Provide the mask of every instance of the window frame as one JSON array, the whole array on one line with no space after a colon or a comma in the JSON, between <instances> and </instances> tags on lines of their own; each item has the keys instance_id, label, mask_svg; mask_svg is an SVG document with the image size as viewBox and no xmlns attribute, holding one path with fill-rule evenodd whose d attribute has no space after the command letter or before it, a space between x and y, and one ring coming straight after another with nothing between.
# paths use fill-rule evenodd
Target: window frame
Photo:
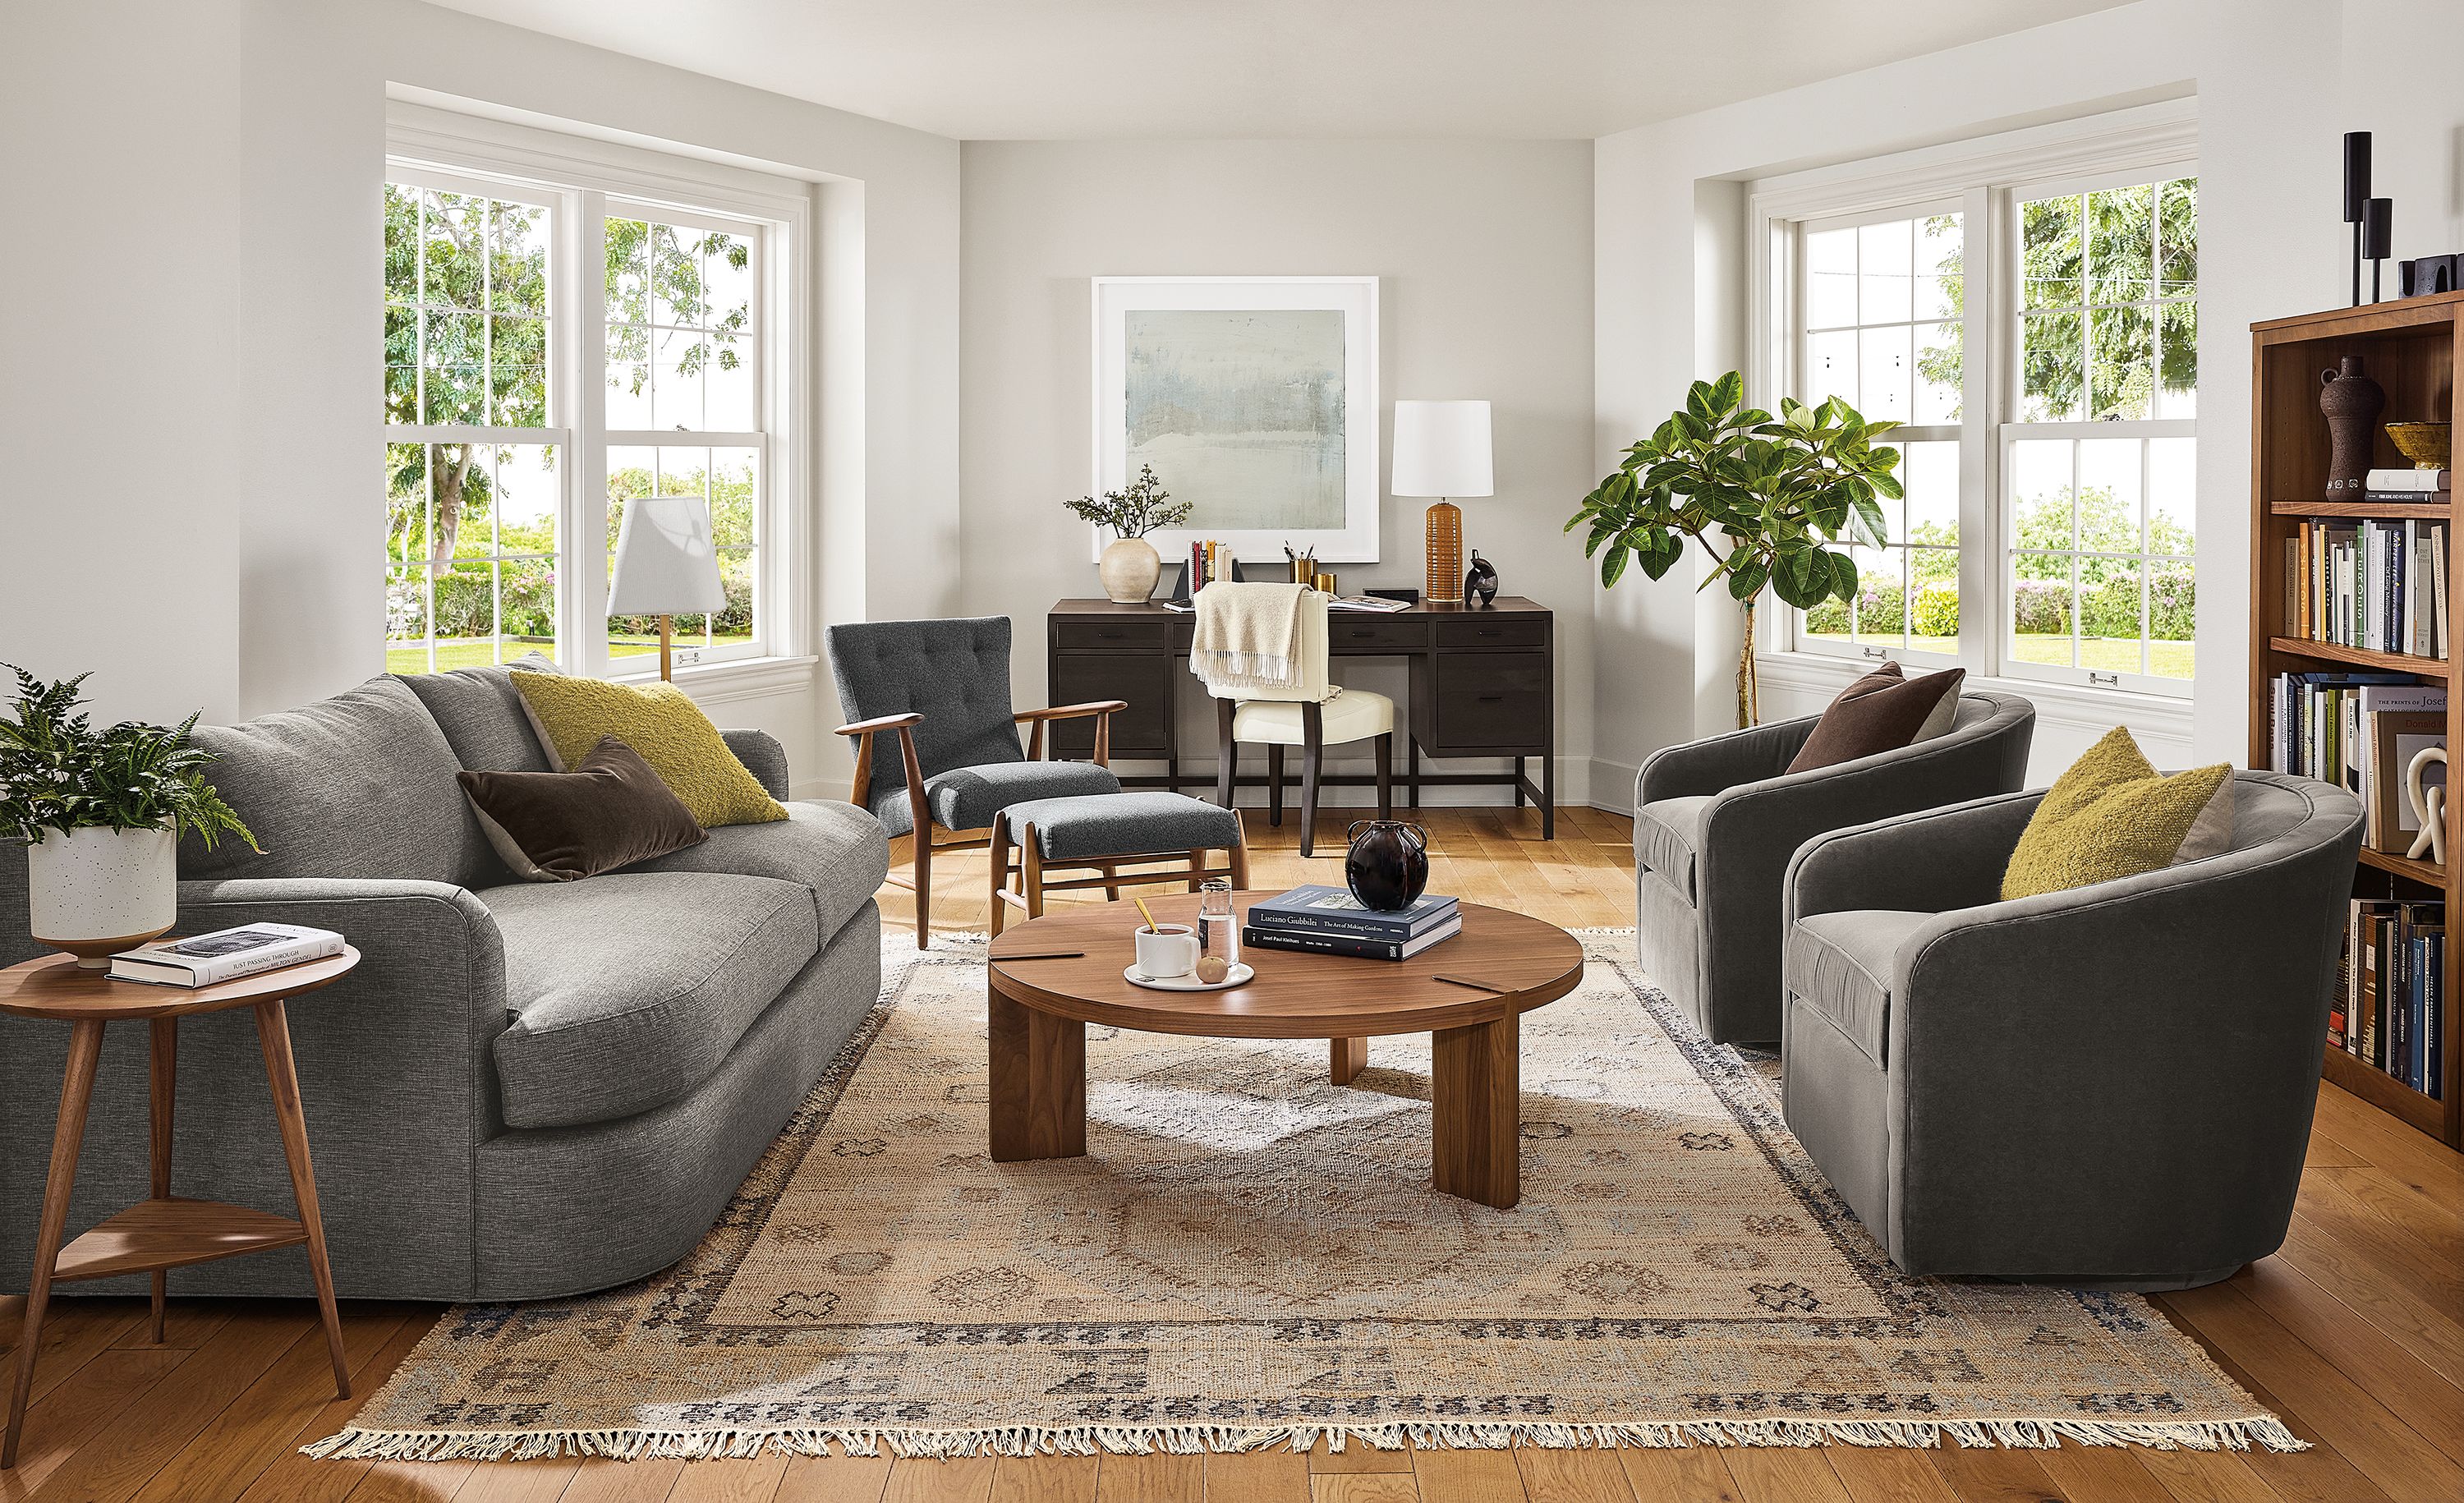
<instances>
[{"instance_id":1,"label":"window frame","mask_svg":"<svg viewBox=\"0 0 2464 1503\"><path fill-rule=\"evenodd\" d=\"M2100 700L2120 694L2167 718L2187 711L2193 680L2018 662L2011 648L2010 604L2016 560L2014 509L2005 495L2010 444L2022 436L2061 436L2017 421L2020 384L2018 203L2075 182L2108 187L2198 175L2196 100L2183 99L1758 181L1749 186L1749 392L1763 407L1803 390L1803 233L1920 216L1957 204L1962 216L1963 352L1961 422L1893 430L1892 442L1955 437L1958 443L1960 650L1956 657L1889 645L1812 640L1799 630L1798 611L1772 611L1758 651L1781 662L1845 664L1892 658L1928 667L1964 666L1972 680L1998 680L2079 691ZM2071 424L2101 438L2181 436L2196 432L2194 418ZM2143 567L2143 625L2147 585Z\"/></svg>"},{"instance_id":2,"label":"window frame","mask_svg":"<svg viewBox=\"0 0 2464 1503\"><path fill-rule=\"evenodd\" d=\"M803 682L813 663L814 455L806 418L813 278L812 185L734 166L396 99L388 99L385 181L429 175L460 185L456 189L551 204L548 424L543 430L507 430L438 425L385 425L384 442L543 441L532 434L554 433L560 450L558 652L566 671L627 683L656 679L656 654L610 658L606 620L607 457L612 448L752 449L761 488L754 518L755 617L752 642L706 649L681 646L674 656L678 682L755 692ZM630 210L674 224L756 235L753 321L759 343L754 383L756 431L607 430L605 222Z\"/></svg>"}]
</instances>

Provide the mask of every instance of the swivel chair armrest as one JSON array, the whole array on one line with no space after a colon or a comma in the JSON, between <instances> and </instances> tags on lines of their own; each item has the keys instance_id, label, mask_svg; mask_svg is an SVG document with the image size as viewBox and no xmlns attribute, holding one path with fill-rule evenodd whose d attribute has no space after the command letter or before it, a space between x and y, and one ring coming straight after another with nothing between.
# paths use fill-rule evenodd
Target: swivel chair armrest
<instances>
[{"instance_id":1,"label":"swivel chair armrest","mask_svg":"<svg viewBox=\"0 0 2464 1503\"><path fill-rule=\"evenodd\" d=\"M1785 923L1812 915L1850 910L1880 909L1938 913L1996 902L2011 851L2043 794L2040 790L1996 795L1816 834L1797 849L1785 876Z\"/></svg>"},{"instance_id":2,"label":"swivel chair armrest","mask_svg":"<svg viewBox=\"0 0 2464 1503\"><path fill-rule=\"evenodd\" d=\"M1718 735L1659 749L1646 759L1638 775L1637 806L1668 798L1718 794L1738 785L1779 777L1811 735L1818 715Z\"/></svg>"}]
</instances>

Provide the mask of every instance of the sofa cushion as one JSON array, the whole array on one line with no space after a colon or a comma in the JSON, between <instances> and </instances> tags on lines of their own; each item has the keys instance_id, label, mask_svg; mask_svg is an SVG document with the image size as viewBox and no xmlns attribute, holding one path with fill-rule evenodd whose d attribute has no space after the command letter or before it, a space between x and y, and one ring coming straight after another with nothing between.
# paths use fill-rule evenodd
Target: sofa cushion
<instances>
[{"instance_id":1,"label":"sofa cushion","mask_svg":"<svg viewBox=\"0 0 2464 1503\"><path fill-rule=\"evenodd\" d=\"M604 736L614 735L640 755L676 793L703 828L785 819L784 811L733 751L700 707L671 683L657 682L635 686L559 674L520 672L512 679L553 768L561 771L587 754Z\"/></svg>"},{"instance_id":2,"label":"sofa cushion","mask_svg":"<svg viewBox=\"0 0 2464 1503\"><path fill-rule=\"evenodd\" d=\"M1034 800L1012 806L1002 813L1012 841L1023 844L1027 827L1033 826L1042 859L1061 861L1117 855L1160 854L1205 849L1228 849L1242 841L1242 829L1237 812L1189 796L1161 791L1137 791L1108 795Z\"/></svg>"},{"instance_id":3,"label":"sofa cushion","mask_svg":"<svg viewBox=\"0 0 2464 1503\"><path fill-rule=\"evenodd\" d=\"M1638 807L1634 829L1638 862L1691 901L1696 898L1696 861L1709 807L1717 795L1691 795L1656 801Z\"/></svg>"},{"instance_id":4,"label":"sofa cushion","mask_svg":"<svg viewBox=\"0 0 2464 1503\"><path fill-rule=\"evenodd\" d=\"M812 895L819 937L825 945L869 905L889 871L889 842L878 823L852 805L832 801L788 803L786 821L723 827L710 830L704 843L653 859L633 870L648 873L715 873L771 878L803 885Z\"/></svg>"},{"instance_id":5,"label":"sofa cushion","mask_svg":"<svg viewBox=\"0 0 2464 1503\"><path fill-rule=\"evenodd\" d=\"M193 741L218 758L204 773L251 829L264 853L225 838L209 853L194 839L183 843L179 872L183 879L322 877L407 879L473 886L502 880L504 873L459 787L454 751L419 698L395 678L381 676L329 698L231 726L196 726Z\"/></svg>"},{"instance_id":6,"label":"sofa cushion","mask_svg":"<svg viewBox=\"0 0 2464 1503\"><path fill-rule=\"evenodd\" d=\"M1788 938L1784 961L1786 989L1823 1014L1878 1067L1887 1065L1886 1046L1893 958L1903 939L1937 917L1930 913L1885 910L1830 912L1798 918Z\"/></svg>"},{"instance_id":7,"label":"sofa cushion","mask_svg":"<svg viewBox=\"0 0 2464 1503\"><path fill-rule=\"evenodd\" d=\"M569 881L621 869L705 841L706 835L678 798L639 755L612 736L605 739L571 771L561 773L460 772L459 779L495 851L517 877L527 881Z\"/></svg>"},{"instance_id":8,"label":"sofa cushion","mask_svg":"<svg viewBox=\"0 0 2464 1503\"><path fill-rule=\"evenodd\" d=\"M532 728L513 680L514 670L558 673L557 664L535 652L509 665L485 665L437 674L394 675L422 701L440 728L463 769L478 772L545 773L555 770Z\"/></svg>"},{"instance_id":9,"label":"sofa cushion","mask_svg":"<svg viewBox=\"0 0 2464 1503\"><path fill-rule=\"evenodd\" d=\"M985 829L1008 805L1028 800L1116 793L1122 789L1118 778L1109 769L1089 763L1057 762L1003 762L958 768L926 778L925 790L934 820L947 830ZM873 811L885 829L893 836L911 832L913 821L904 785L887 789L876 787L871 794Z\"/></svg>"},{"instance_id":10,"label":"sofa cushion","mask_svg":"<svg viewBox=\"0 0 2464 1503\"><path fill-rule=\"evenodd\" d=\"M564 884L515 884L479 892L502 934L511 1025L493 1045L505 1122L516 1129L568 1126L625 1117L683 1096L711 1075L752 1025L819 950L811 891L802 884L765 877L694 873L627 873Z\"/></svg>"}]
</instances>

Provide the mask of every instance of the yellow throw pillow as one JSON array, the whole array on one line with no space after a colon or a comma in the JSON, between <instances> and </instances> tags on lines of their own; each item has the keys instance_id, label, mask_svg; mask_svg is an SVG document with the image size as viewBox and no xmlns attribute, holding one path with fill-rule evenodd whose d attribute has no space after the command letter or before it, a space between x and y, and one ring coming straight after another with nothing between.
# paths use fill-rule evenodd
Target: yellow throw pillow
<instances>
[{"instance_id":1,"label":"yellow throw pillow","mask_svg":"<svg viewBox=\"0 0 2464 1503\"><path fill-rule=\"evenodd\" d=\"M2233 787L2232 768L2224 763L2166 777L2156 772L2124 728L2116 727L2065 771L2041 801L2015 846L2003 878L2001 896L2006 901L2139 874L2223 851L2230 847Z\"/></svg>"},{"instance_id":2,"label":"yellow throw pillow","mask_svg":"<svg viewBox=\"0 0 2464 1503\"><path fill-rule=\"evenodd\" d=\"M516 672L511 675L549 761L559 773L582 762L605 736L614 736L640 755L681 800L703 828L783 820L789 816L736 757L706 715L682 692L664 682L638 688L587 677L535 672Z\"/></svg>"}]
</instances>

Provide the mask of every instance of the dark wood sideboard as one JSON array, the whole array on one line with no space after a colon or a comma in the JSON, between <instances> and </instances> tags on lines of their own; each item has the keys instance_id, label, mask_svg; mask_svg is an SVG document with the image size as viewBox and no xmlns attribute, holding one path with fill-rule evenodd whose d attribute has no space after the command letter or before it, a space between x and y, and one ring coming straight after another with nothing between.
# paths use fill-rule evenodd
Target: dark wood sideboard
<instances>
[{"instance_id":1,"label":"dark wood sideboard","mask_svg":"<svg viewBox=\"0 0 2464 1503\"><path fill-rule=\"evenodd\" d=\"M1544 839L1554 839L1553 616L1548 608L1523 597L1501 596L1489 607L1412 607L1399 612L1333 611L1330 623L1330 649L1334 657L1401 657L1409 663L1407 700L1400 717L1407 753L1402 772L1409 807L1418 807L1422 785L1510 786L1519 808L1527 798L1540 807ZM1048 614L1049 696L1055 704L1120 698L1129 708L1111 718L1111 753L1116 759L1162 761L1164 774L1123 778L1128 785L1173 788L1215 783L1213 773L1183 773L1177 710L1184 682L1199 694L1186 666L1195 618L1153 604L1121 605L1102 600L1063 600ZM1422 772L1421 758L1512 758L1512 772ZM1090 756L1092 725L1082 720L1055 723L1055 756ZM1329 785L1371 785L1368 774L1325 777ZM1242 785L1265 785L1267 777L1249 773L1238 779ZM1540 761L1538 785L1528 775L1527 762Z\"/></svg>"}]
</instances>

